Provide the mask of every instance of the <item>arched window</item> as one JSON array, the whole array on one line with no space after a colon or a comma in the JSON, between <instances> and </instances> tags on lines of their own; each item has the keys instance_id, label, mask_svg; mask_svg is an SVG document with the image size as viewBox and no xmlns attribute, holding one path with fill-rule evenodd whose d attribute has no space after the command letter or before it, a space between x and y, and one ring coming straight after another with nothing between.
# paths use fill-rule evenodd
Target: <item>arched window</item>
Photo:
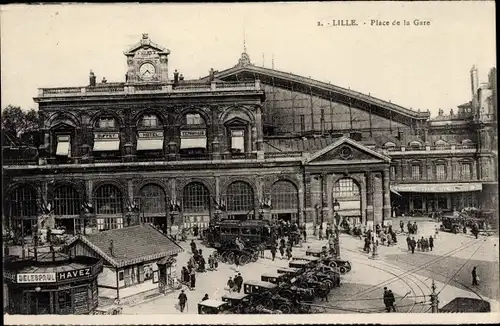
<instances>
[{"instance_id":1,"label":"arched window","mask_svg":"<svg viewBox=\"0 0 500 326\"><path fill-rule=\"evenodd\" d=\"M448 146L448 143L446 141L439 139L441 140L439 140L435 142L435 146L438 148L444 148Z\"/></svg>"},{"instance_id":2,"label":"arched window","mask_svg":"<svg viewBox=\"0 0 500 326\"><path fill-rule=\"evenodd\" d=\"M409 143L410 148L415 149L420 149L422 145L420 142L416 141L413 141Z\"/></svg>"},{"instance_id":3,"label":"arched window","mask_svg":"<svg viewBox=\"0 0 500 326\"><path fill-rule=\"evenodd\" d=\"M270 197L273 210L286 209L298 209L298 193L297 189L294 184L289 181L282 180L275 183L272 186Z\"/></svg>"},{"instance_id":4,"label":"arched window","mask_svg":"<svg viewBox=\"0 0 500 326\"><path fill-rule=\"evenodd\" d=\"M139 127L150 128L154 128L159 126L160 124L158 118L155 114L147 114L143 115L138 124Z\"/></svg>"},{"instance_id":5,"label":"arched window","mask_svg":"<svg viewBox=\"0 0 500 326\"><path fill-rule=\"evenodd\" d=\"M462 140L461 144L463 145L461 146L468 147L469 147L473 145L473 142L469 139L465 139L463 140Z\"/></svg>"},{"instance_id":6,"label":"arched window","mask_svg":"<svg viewBox=\"0 0 500 326\"><path fill-rule=\"evenodd\" d=\"M185 186L183 190L183 212L187 213L191 213L208 212L210 208L210 196L209 191L205 185L199 182L192 182Z\"/></svg>"},{"instance_id":7,"label":"arched window","mask_svg":"<svg viewBox=\"0 0 500 326\"><path fill-rule=\"evenodd\" d=\"M140 199L140 209L141 213L148 214L160 214L164 215L166 211L166 196L164 190L159 186L155 184L147 184L141 188L139 193Z\"/></svg>"},{"instance_id":8,"label":"arched window","mask_svg":"<svg viewBox=\"0 0 500 326\"><path fill-rule=\"evenodd\" d=\"M54 211L55 215L79 215L81 210L82 201L82 197L73 187L69 186L61 186L55 189L53 199L54 197Z\"/></svg>"},{"instance_id":9,"label":"arched window","mask_svg":"<svg viewBox=\"0 0 500 326\"><path fill-rule=\"evenodd\" d=\"M335 183L333 187L333 197L337 199L341 198L354 197L359 197L360 195L360 191L359 186L355 183L353 179L349 178L342 178Z\"/></svg>"},{"instance_id":10,"label":"arched window","mask_svg":"<svg viewBox=\"0 0 500 326\"><path fill-rule=\"evenodd\" d=\"M123 211L123 201L122 192L115 186L110 184L106 184L101 186L96 190L94 199L95 201L95 212L98 214L121 214Z\"/></svg>"},{"instance_id":11,"label":"arched window","mask_svg":"<svg viewBox=\"0 0 500 326\"><path fill-rule=\"evenodd\" d=\"M205 121L204 120L199 113L188 113L184 116L183 123L184 125L191 126L196 126L205 125Z\"/></svg>"},{"instance_id":12,"label":"arched window","mask_svg":"<svg viewBox=\"0 0 500 326\"><path fill-rule=\"evenodd\" d=\"M227 198L226 202L228 211L251 212L254 208L254 193L252 187L248 183L241 181L237 181L230 184L227 189Z\"/></svg>"},{"instance_id":13,"label":"arched window","mask_svg":"<svg viewBox=\"0 0 500 326\"><path fill-rule=\"evenodd\" d=\"M16 218L37 218L37 201L36 194L35 190L30 187L26 186L19 186L9 193L6 201L7 207L5 212L8 216Z\"/></svg>"},{"instance_id":14,"label":"arched window","mask_svg":"<svg viewBox=\"0 0 500 326\"><path fill-rule=\"evenodd\" d=\"M387 149L391 149L397 146L396 145L394 142L389 142L391 141L387 142L382 146Z\"/></svg>"},{"instance_id":15,"label":"arched window","mask_svg":"<svg viewBox=\"0 0 500 326\"><path fill-rule=\"evenodd\" d=\"M464 180L470 180L472 177L472 165L470 162L466 161L460 163L461 167L461 179Z\"/></svg>"},{"instance_id":16,"label":"arched window","mask_svg":"<svg viewBox=\"0 0 500 326\"><path fill-rule=\"evenodd\" d=\"M114 117L110 116L103 116L98 118L96 122L94 127L100 129L112 129L117 128L117 125L116 120Z\"/></svg>"}]
</instances>

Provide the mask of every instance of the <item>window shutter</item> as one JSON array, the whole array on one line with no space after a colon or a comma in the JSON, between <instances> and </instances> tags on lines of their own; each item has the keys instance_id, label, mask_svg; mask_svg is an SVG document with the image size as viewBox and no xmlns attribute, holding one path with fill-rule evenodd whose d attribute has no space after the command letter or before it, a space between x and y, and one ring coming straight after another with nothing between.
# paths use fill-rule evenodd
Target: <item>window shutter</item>
<instances>
[{"instance_id":1,"label":"window shutter","mask_svg":"<svg viewBox=\"0 0 500 326\"><path fill-rule=\"evenodd\" d=\"M124 279L125 285L126 287L130 286L131 282L130 277L130 270L131 269L128 268L124 269Z\"/></svg>"},{"instance_id":2,"label":"window shutter","mask_svg":"<svg viewBox=\"0 0 500 326\"><path fill-rule=\"evenodd\" d=\"M144 267L145 266L141 265L139 267L139 281L140 283L144 282Z\"/></svg>"}]
</instances>

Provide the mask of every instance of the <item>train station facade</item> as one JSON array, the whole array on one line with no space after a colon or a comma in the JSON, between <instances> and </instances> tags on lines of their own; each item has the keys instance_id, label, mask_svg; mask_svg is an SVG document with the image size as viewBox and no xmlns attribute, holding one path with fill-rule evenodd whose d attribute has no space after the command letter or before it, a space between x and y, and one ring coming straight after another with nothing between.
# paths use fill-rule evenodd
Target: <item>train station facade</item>
<instances>
[{"instance_id":1,"label":"train station facade","mask_svg":"<svg viewBox=\"0 0 500 326\"><path fill-rule=\"evenodd\" d=\"M120 228L140 221L171 225L205 225L214 218L253 219L264 218L316 223L332 221L336 211L354 223L382 223L396 214L426 213L437 210L449 211L469 206L497 208L496 93L496 72L492 71L489 85L478 86L476 70L471 70L472 100L448 115L441 111L438 117L431 118L428 111L415 111L358 92L299 76L253 65L245 52L234 67L220 71L210 70L209 76L189 81L176 71L169 71L168 60L171 51L156 44L145 34L140 41L125 52L128 69L125 82L99 82L91 71L89 85L78 87L43 88L35 98L41 119L41 144L37 156L23 161L4 161L4 216L14 228L20 225L27 231L36 225L41 203L51 203L57 224L64 226L68 232L80 233L89 226L95 230Z\"/></svg>"}]
</instances>

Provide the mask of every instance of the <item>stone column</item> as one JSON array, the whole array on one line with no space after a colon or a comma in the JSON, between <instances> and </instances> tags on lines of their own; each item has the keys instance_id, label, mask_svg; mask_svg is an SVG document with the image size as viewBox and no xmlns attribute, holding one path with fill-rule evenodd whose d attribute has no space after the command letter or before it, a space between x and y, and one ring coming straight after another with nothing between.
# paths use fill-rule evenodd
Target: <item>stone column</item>
<instances>
[{"instance_id":1,"label":"stone column","mask_svg":"<svg viewBox=\"0 0 500 326\"><path fill-rule=\"evenodd\" d=\"M449 158L447 161L446 172L446 180L450 181L453 180L453 169L452 162Z\"/></svg>"},{"instance_id":2,"label":"stone column","mask_svg":"<svg viewBox=\"0 0 500 326\"><path fill-rule=\"evenodd\" d=\"M391 218L391 211L390 190L390 170L387 166L383 171L383 221L386 220L390 220Z\"/></svg>"},{"instance_id":3,"label":"stone column","mask_svg":"<svg viewBox=\"0 0 500 326\"><path fill-rule=\"evenodd\" d=\"M127 179L127 183L128 197L129 201L132 203L134 199L134 191L133 180L134 179L131 178Z\"/></svg>"},{"instance_id":4,"label":"stone column","mask_svg":"<svg viewBox=\"0 0 500 326\"><path fill-rule=\"evenodd\" d=\"M256 130L256 137L257 135L256 142L257 158L260 159L264 159L263 144L263 136L262 115L262 110L261 105L258 105L256 111L256 122L255 126Z\"/></svg>"},{"instance_id":5,"label":"stone column","mask_svg":"<svg viewBox=\"0 0 500 326\"><path fill-rule=\"evenodd\" d=\"M374 227L373 223L374 219L373 195L374 188L373 186L374 182L372 172L366 172L366 203L367 203L366 208L366 224L372 226L372 230Z\"/></svg>"},{"instance_id":6,"label":"stone column","mask_svg":"<svg viewBox=\"0 0 500 326\"><path fill-rule=\"evenodd\" d=\"M476 180L480 179L478 177L477 169L478 171L477 167L478 165L476 160L473 160L472 163L471 167L472 171L471 172L471 176L472 180Z\"/></svg>"}]
</instances>

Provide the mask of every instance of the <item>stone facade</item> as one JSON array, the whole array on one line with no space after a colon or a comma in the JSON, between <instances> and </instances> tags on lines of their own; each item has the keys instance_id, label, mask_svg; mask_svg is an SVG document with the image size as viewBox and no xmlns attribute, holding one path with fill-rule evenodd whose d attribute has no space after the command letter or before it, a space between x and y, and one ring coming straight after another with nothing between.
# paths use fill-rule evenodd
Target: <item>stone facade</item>
<instances>
[{"instance_id":1,"label":"stone facade","mask_svg":"<svg viewBox=\"0 0 500 326\"><path fill-rule=\"evenodd\" d=\"M236 67L219 72L211 71L208 77L197 80L185 80L176 70L170 80L168 73L168 50L152 43L146 34L140 42L126 51L127 62L126 83L95 83L96 76L91 72L89 86L41 89L34 101L38 103L41 120L41 142L38 165L8 164L4 166L5 197L4 214L14 227L23 219L28 229L40 212L40 202L55 205L56 220L75 232L84 229L89 218L94 229L117 228L141 220L169 225L207 224L216 214L231 218L284 218L299 222L334 221L335 208L341 216L360 223L381 223L394 215L393 205L404 214L457 209L470 205L488 206L495 205L482 198L478 190L497 184L496 107L490 107L497 90L484 86L473 93L474 101L460 106L457 112L431 119L428 112L413 111L357 92L302 77L252 65L246 52ZM404 186L421 186L423 191L405 191ZM333 205L336 198L341 207Z\"/></svg>"}]
</instances>

